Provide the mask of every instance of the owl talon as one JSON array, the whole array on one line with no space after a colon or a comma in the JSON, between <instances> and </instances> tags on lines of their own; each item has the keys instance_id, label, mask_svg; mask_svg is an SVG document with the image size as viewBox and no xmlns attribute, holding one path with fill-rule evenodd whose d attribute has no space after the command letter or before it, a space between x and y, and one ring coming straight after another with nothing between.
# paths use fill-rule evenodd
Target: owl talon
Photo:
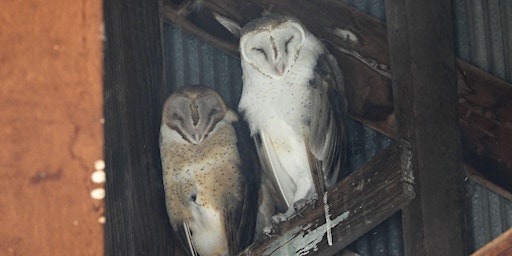
<instances>
[{"instance_id":1,"label":"owl talon","mask_svg":"<svg viewBox=\"0 0 512 256\"><path fill-rule=\"evenodd\" d=\"M311 198L309 202L312 202L312 208L315 209L316 209L317 204L318 200L318 195L319 194L315 193L311 196Z\"/></svg>"},{"instance_id":2,"label":"owl talon","mask_svg":"<svg viewBox=\"0 0 512 256\"><path fill-rule=\"evenodd\" d=\"M264 227L263 230L263 234L267 236L269 238L275 237L277 233L275 228L272 226L267 226L269 227Z\"/></svg>"},{"instance_id":3,"label":"owl talon","mask_svg":"<svg viewBox=\"0 0 512 256\"><path fill-rule=\"evenodd\" d=\"M290 216L288 214L284 213L279 213L273 216L272 217L272 222L273 226L277 226L278 224L287 220Z\"/></svg>"}]
</instances>

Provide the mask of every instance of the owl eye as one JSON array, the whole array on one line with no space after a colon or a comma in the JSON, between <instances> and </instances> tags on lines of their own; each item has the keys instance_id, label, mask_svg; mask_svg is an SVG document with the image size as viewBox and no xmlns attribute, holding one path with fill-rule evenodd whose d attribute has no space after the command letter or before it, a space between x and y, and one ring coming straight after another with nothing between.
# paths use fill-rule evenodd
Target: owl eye
<instances>
[{"instance_id":1,"label":"owl eye","mask_svg":"<svg viewBox=\"0 0 512 256\"><path fill-rule=\"evenodd\" d=\"M256 47L252 48L252 50L257 52L263 54L266 60L268 61L266 52L261 48L257 48Z\"/></svg>"},{"instance_id":2,"label":"owl eye","mask_svg":"<svg viewBox=\"0 0 512 256\"><path fill-rule=\"evenodd\" d=\"M173 120L181 122L182 120L183 122L183 118L176 113L173 113L171 117Z\"/></svg>"},{"instance_id":3,"label":"owl eye","mask_svg":"<svg viewBox=\"0 0 512 256\"><path fill-rule=\"evenodd\" d=\"M285 52L288 53L288 49L289 43L293 40L294 36L290 37L285 43Z\"/></svg>"},{"instance_id":4,"label":"owl eye","mask_svg":"<svg viewBox=\"0 0 512 256\"><path fill-rule=\"evenodd\" d=\"M218 108L212 108L210 111L209 115L215 115L221 112L222 110Z\"/></svg>"}]
</instances>

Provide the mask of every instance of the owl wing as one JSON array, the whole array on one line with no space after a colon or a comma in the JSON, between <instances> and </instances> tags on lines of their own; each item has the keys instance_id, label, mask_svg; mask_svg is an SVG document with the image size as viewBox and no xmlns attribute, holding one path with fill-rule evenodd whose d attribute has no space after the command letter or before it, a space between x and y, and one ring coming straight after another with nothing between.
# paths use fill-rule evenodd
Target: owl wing
<instances>
[{"instance_id":1,"label":"owl wing","mask_svg":"<svg viewBox=\"0 0 512 256\"><path fill-rule=\"evenodd\" d=\"M249 137L249 129L243 122L235 122L233 125L237 134L237 142L240 159L239 170L242 174L241 189L242 195L240 200L233 200L227 203L236 204L227 208L225 214L226 218L225 225L227 235L229 251L229 255L236 255L241 251L252 243L255 231L256 218L258 207L258 192L260 172L259 163L257 159L256 152L253 144Z\"/></svg>"},{"instance_id":2,"label":"owl wing","mask_svg":"<svg viewBox=\"0 0 512 256\"><path fill-rule=\"evenodd\" d=\"M272 195L275 206L279 212L285 212L294 202L292 201L294 193L293 188L290 184L294 184L287 175L285 170L281 163L279 155L279 149L276 149L272 143L268 135L264 131L260 131L254 134L254 141L261 164L266 176L274 187L273 191L269 191Z\"/></svg>"},{"instance_id":3,"label":"owl wing","mask_svg":"<svg viewBox=\"0 0 512 256\"><path fill-rule=\"evenodd\" d=\"M310 123L309 137L306 141L308 149L310 153L309 161L313 171L313 175L318 174L317 190L324 191L323 184L330 188L336 183L339 173L346 159L346 147L347 143L345 123L347 104L345 97L343 79L335 58L325 50L325 53L320 55L317 60L317 64L314 70L314 77L310 80L311 92L312 113Z\"/></svg>"},{"instance_id":4,"label":"owl wing","mask_svg":"<svg viewBox=\"0 0 512 256\"><path fill-rule=\"evenodd\" d=\"M199 255L198 254L195 249L195 247L191 238L191 232L187 222L181 222L179 226L177 226L176 235L177 233L180 242L183 245L182 248L186 248L189 254L190 255L195 256Z\"/></svg>"}]
</instances>

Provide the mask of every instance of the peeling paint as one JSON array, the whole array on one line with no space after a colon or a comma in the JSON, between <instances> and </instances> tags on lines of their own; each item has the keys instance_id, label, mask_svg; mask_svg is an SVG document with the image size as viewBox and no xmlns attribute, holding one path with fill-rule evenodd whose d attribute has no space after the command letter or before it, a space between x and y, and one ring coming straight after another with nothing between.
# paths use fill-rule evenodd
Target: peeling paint
<instances>
[{"instance_id":1,"label":"peeling paint","mask_svg":"<svg viewBox=\"0 0 512 256\"><path fill-rule=\"evenodd\" d=\"M332 246L332 240L331 223L329 211L328 198L328 192L325 192L323 199L324 205L324 210L326 222L326 231L328 243L329 246Z\"/></svg>"},{"instance_id":2,"label":"peeling paint","mask_svg":"<svg viewBox=\"0 0 512 256\"><path fill-rule=\"evenodd\" d=\"M327 231L327 223L312 230L309 229L313 226L310 223L304 226L296 227L292 229L282 236L282 238L273 242L263 254L264 255L307 255L313 248L313 251L319 250L317 246L322 240ZM345 211L337 217L330 221L331 228L335 227L340 223L348 218L350 214L350 211Z\"/></svg>"}]
</instances>

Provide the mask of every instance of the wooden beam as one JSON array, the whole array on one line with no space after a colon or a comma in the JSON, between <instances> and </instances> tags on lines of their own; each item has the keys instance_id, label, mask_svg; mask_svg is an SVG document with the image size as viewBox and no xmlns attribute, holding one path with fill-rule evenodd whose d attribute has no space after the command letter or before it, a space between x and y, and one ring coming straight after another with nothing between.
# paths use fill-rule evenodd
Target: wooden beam
<instances>
[{"instance_id":1,"label":"wooden beam","mask_svg":"<svg viewBox=\"0 0 512 256\"><path fill-rule=\"evenodd\" d=\"M396 0L386 0L386 11L395 103L396 122L399 140L402 147L402 157L409 160L401 167L414 171L416 198L402 211L405 256L437 255L465 255L464 235L464 208L463 177L458 118L457 91L452 19L450 1L438 0L420 0L416 1Z\"/></svg>"},{"instance_id":2,"label":"wooden beam","mask_svg":"<svg viewBox=\"0 0 512 256\"><path fill-rule=\"evenodd\" d=\"M173 5L165 5L162 12L165 19L197 35L215 46L238 56L237 38L226 36L226 30L219 26L213 17L213 11L238 22L242 25L261 14L266 9L290 14L299 18L309 29L323 40L337 59L344 72L347 96L349 103L349 113L353 118L390 137L397 138L394 131L395 121L389 71L388 40L385 24L337 1L329 0L308 1L304 0L293 1L281 0L269 1L205 0L200 12L196 13L185 12ZM512 98L512 85L501 80L461 60L457 60L458 65L460 114L464 159L478 170L483 175L512 192L512 144L507 142L512 140L512 102L508 99ZM340 36L340 31L353 34L352 40ZM325 19L320 17L330 17Z\"/></svg>"},{"instance_id":3,"label":"wooden beam","mask_svg":"<svg viewBox=\"0 0 512 256\"><path fill-rule=\"evenodd\" d=\"M504 233L472 254L470 255L473 256L501 256L512 255L512 229L510 229Z\"/></svg>"},{"instance_id":4,"label":"wooden beam","mask_svg":"<svg viewBox=\"0 0 512 256\"><path fill-rule=\"evenodd\" d=\"M290 220L280 224L278 236L262 241L256 242L240 254L245 255L296 255L308 253L312 255L331 255L339 251L399 210L414 197L412 174L401 170L402 161L399 147L395 145L384 150L365 165L319 197L319 199L314 208L310 205L302 213L303 217L295 216ZM332 245L329 245L328 231L332 233ZM326 214L328 221L327 225Z\"/></svg>"},{"instance_id":5,"label":"wooden beam","mask_svg":"<svg viewBox=\"0 0 512 256\"><path fill-rule=\"evenodd\" d=\"M104 2L105 31L106 35L105 48L105 70L104 87L105 103L104 107L105 119L105 138L106 172L107 176L106 193L105 255L184 255L174 243L165 207L158 142L162 103L160 93L162 82L162 61L159 0L113 0Z\"/></svg>"},{"instance_id":6,"label":"wooden beam","mask_svg":"<svg viewBox=\"0 0 512 256\"><path fill-rule=\"evenodd\" d=\"M463 153L465 161L474 168L483 176L491 181L512 192L512 142L512 93L512 85L485 72L463 61L459 60L459 77L458 81L459 87L459 106L463 148Z\"/></svg>"}]
</instances>

